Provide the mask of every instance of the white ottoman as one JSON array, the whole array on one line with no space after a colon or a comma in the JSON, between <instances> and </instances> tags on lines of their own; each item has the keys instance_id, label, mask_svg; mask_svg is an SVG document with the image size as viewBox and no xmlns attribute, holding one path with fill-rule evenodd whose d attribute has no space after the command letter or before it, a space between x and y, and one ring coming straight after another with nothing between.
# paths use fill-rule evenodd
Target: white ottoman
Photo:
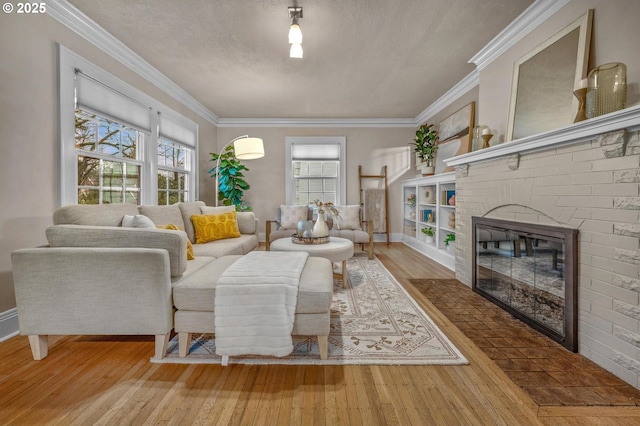
<instances>
[{"instance_id":1,"label":"white ottoman","mask_svg":"<svg viewBox=\"0 0 640 426\"><path fill-rule=\"evenodd\" d=\"M292 242L291 238L282 238L272 242L270 248L271 251L285 251L292 252L301 251L306 252L313 257L319 257L327 259L333 263L342 262L342 273L338 275L343 279L343 287L346 287L348 279L346 261L352 257L354 253L354 245L352 241L343 238L335 237L330 237L329 243L320 244L297 244Z\"/></svg>"}]
</instances>

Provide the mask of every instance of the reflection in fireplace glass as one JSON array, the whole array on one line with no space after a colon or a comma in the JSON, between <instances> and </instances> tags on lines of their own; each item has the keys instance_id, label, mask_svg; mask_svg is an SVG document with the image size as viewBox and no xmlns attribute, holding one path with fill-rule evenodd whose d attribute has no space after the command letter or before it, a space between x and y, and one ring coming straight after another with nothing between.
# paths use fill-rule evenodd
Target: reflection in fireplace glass
<instances>
[{"instance_id":1,"label":"reflection in fireplace glass","mask_svg":"<svg viewBox=\"0 0 640 426\"><path fill-rule=\"evenodd\" d=\"M541 325L554 331L560 335L565 337L565 290L564 259L565 247L562 241L545 236L519 232L511 230L499 230L482 226L476 226L476 288L489 295Z\"/></svg>"}]
</instances>

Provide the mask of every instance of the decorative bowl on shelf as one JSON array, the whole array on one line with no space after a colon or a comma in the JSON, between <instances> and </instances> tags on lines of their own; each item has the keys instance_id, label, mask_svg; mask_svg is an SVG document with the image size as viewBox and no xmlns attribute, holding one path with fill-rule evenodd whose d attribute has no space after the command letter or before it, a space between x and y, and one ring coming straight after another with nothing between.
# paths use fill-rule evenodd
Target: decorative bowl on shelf
<instances>
[{"instance_id":1,"label":"decorative bowl on shelf","mask_svg":"<svg viewBox=\"0 0 640 426\"><path fill-rule=\"evenodd\" d=\"M298 234L293 234L291 237L292 242L296 244L323 244L328 243L330 239L329 236L319 237L307 237L301 236Z\"/></svg>"}]
</instances>

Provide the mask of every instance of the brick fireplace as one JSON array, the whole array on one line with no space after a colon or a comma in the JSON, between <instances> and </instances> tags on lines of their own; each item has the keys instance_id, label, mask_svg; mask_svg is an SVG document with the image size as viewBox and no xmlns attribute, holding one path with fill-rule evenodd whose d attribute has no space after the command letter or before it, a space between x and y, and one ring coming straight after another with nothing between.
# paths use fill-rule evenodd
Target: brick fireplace
<instances>
[{"instance_id":1,"label":"brick fireplace","mask_svg":"<svg viewBox=\"0 0 640 426\"><path fill-rule=\"evenodd\" d=\"M578 277L578 352L640 389L640 107L634 107L620 112L599 117L554 131L455 157L446 163L456 167L456 277L471 288L473 271L472 216L578 229L579 233L577 269Z\"/></svg>"}]
</instances>

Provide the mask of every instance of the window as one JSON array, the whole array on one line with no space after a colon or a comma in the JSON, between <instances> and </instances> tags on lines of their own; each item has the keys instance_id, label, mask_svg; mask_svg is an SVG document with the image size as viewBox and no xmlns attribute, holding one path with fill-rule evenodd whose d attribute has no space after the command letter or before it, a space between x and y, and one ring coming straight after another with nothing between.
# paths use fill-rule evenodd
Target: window
<instances>
[{"instance_id":1,"label":"window","mask_svg":"<svg viewBox=\"0 0 640 426\"><path fill-rule=\"evenodd\" d=\"M198 129L195 123L176 113L145 94L109 74L60 45L60 205L121 203L142 204L172 204L182 201L194 201L197 197L197 149Z\"/></svg>"},{"instance_id":2,"label":"window","mask_svg":"<svg viewBox=\"0 0 640 426\"><path fill-rule=\"evenodd\" d=\"M189 200L190 176L190 169L192 150L166 139L160 138L158 145L158 205L168 205Z\"/></svg>"},{"instance_id":3,"label":"window","mask_svg":"<svg viewBox=\"0 0 640 426\"><path fill-rule=\"evenodd\" d=\"M298 205L307 205L317 199L325 203L330 202L336 204L345 204L345 151L346 139L342 137L286 137L287 170L286 177L287 203Z\"/></svg>"},{"instance_id":4,"label":"window","mask_svg":"<svg viewBox=\"0 0 640 426\"><path fill-rule=\"evenodd\" d=\"M77 108L75 116L75 146L77 153L77 200L78 204L140 203L140 188L141 162L139 158L140 146L144 138L144 134L124 125L82 110Z\"/></svg>"}]
</instances>

